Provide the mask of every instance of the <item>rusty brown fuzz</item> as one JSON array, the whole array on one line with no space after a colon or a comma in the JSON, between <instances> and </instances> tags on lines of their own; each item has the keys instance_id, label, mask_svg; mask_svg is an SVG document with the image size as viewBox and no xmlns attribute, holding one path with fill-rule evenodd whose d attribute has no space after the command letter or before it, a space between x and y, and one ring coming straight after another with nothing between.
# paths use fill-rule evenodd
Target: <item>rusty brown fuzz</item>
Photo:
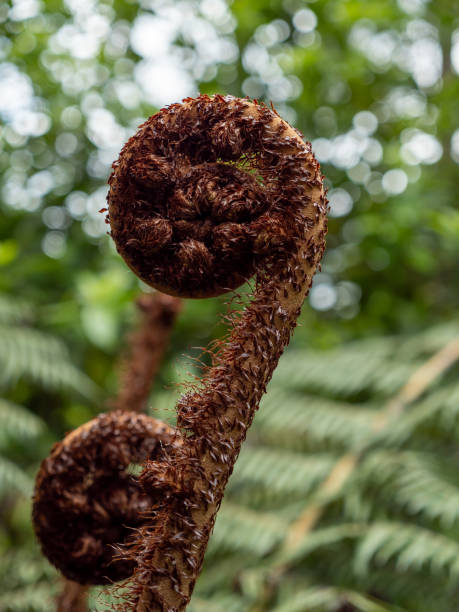
<instances>
[{"instance_id":1,"label":"rusty brown fuzz","mask_svg":"<svg viewBox=\"0 0 459 612\"><path fill-rule=\"evenodd\" d=\"M195 297L212 296L237 287L255 273L256 283L252 301L234 322L228 339L215 354L212 367L207 370L198 389L192 389L180 398L177 408L177 428L181 441L161 460L147 460L140 478L146 494L162 490L161 501L151 509L151 519L139 528L136 539L125 550L125 560L135 560L136 566L127 601L120 604L120 610L182 612L189 602L227 482L261 398L293 330L325 246L327 204L320 167L300 133L282 120L274 110L246 99L203 95L165 108L145 122L124 147L113 167L108 198L111 232L118 250L132 270L144 281L172 295Z\"/></svg>"},{"instance_id":2,"label":"rusty brown fuzz","mask_svg":"<svg viewBox=\"0 0 459 612\"><path fill-rule=\"evenodd\" d=\"M146 494L128 468L133 464L143 463L147 458L157 457L174 438L174 430L163 423L145 415L119 411L100 415L71 433L61 442L55 445L49 457L43 462L37 479L33 510L33 519L36 533L42 545L43 552L65 577L81 584L105 584L131 576L134 568L133 561L116 560L116 545L129 541L135 529L142 524L142 513L157 503L160 492Z\"/></svg>"},{"instance_id":3,"label":"rusty brown fuzz","mask_svg":"<svg viewBox=\"0 0 459 612\"><path fill-rule=\"evenodd\" d=\"M276 130L282 129L281 124L270 126L274 112L259 105L256 114L247 112L248 102L215 96L212 100L202 96L195 100L173 105L151 117L125 145L110 177L109 214L112 236L120 253L135 273L147 283L167 293L188 297L209 297L236 288L253 275L258 262L281 255L291 242L295 211L294 200L302 190L300 167L280 150Z\"/></svg>"}]
</instances>

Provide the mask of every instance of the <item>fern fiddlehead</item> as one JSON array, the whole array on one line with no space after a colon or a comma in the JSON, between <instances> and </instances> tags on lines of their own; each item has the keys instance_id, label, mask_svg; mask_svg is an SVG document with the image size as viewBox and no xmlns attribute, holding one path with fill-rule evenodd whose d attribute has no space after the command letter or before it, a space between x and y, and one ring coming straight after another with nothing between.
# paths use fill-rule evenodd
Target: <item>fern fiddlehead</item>
<instances>
[{"instance_id":1,"label":"fern fiddlehead","mask_svg":"<svg viewBox=\"0 0 459 612\"><path fill-rule=\"evenodd\" d=\"M162 422L143 414L152 380L157 370L179 307L179 299L157 293L138 297L137 305L143 316L142 326L130 339L130 353L127 357L117 398L113 403L115 410L100 415L67 435L62 442L55 444L49 457L44 460L37 476L34 496L33 517L35 530L45 555L69 580L85 585L110 583L130 576L133 570L133 560L117 560L115 545L127 541L132 534L132 529L141 525L143 511L155 503L157 496L151 492L147 496L128 469L131 464L142 463L148 457L158 457L169 445L174 444L174 429ZM68 608L72 593L62 599Z\"/></svg>"},{"instance_id":2,"label":"fern fiddlehead","mask_svg":"<svg viewBox=\"0 0 459 612\"><path fill-rule=\"evenodd\" d=\"M108 197L110 228L118 250L132 270L147 283L169 294L185 297L214 296L237 287L255 273L257 285L251 302L233 326L228 339L215 356L213 366L206 372L199 389L182 395L177 407L178 443L159 461L147 460L140 478L145 492L163 492L149 522L140 527L134 544L126 549L125 558L135 560L136 567L130 593L130 607L139 611L183 611L189 602L226 484L266 386L291 335L325 245L327 201L318 163L298 132L267 107L247 100L215 95L183 100L183 104L174 104L151 117L127 143L114 166Z\"/></svg>"}]
</instances>

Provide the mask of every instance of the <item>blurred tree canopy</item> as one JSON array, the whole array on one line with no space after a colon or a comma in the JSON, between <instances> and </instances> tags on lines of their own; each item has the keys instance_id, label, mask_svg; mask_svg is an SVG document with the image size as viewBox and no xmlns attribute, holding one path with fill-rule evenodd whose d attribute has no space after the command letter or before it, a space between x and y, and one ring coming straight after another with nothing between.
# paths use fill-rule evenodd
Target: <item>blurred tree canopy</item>
<instances>
[{"instance_id":1,"label":"blurred tree canopy","mask_svg":"<svg viewBox=\"0 0 459 612\"><path fill-rule=\"evenodd\" d=\"M0 112L3 122L0 159L2 206L0 262L4 269L0 290L21 296L43 307L44 322L69 338L76 350L89 360L94 351L117 351L122 314L138 283L115 254L99 211L104 205L110 167L125 140L145 118L161 106L197 92L223 92L270 101L311 140L329 184L331 218L327 253L304 314L305 324L295 341L329 345L345 337L415 329L454 315L459 293L454 273L459 256L459 215L453 195L459 152L459 135L455 110L459 92L459 18L453 2L425 0L317 2L264 0L225 2L221 0L120 2L19 0L1 8ZM204 340L215 310L202 304L192 307L193 332ZM97 379L104 378L104 367L86 363Z\"/></svg>"},{"instance_id":2,"label":"blurred tree canopy","mask_svg":"<svg viewBox=\"0 0 459 612\"><path fill-rule=\"evenodd\" d=\"M459 9L455 0L233 0L65 0L15 0L0 5L0 268L0 318L5 324L0 340L0 363L16 363L17 374L0 379L5 400L28 408L36 443L32 450L12 441L7 454L32 476L38 461L47 454L50 443L103 408L102 398L117 385L114 363L120 351L123 332L133 318L132 299L142 286L116 253L99 210L104 207L110 168L124 142L147 117L163 106L199 92L248 96L270 103L311 141L328 183L331 208L327 250L292 343L297 347L330 348L352 339L403 333L414 334L432 325L458 319L459 210L456 199L459 146L457 103L459 96ZM188 301L175 331L158 383L159 387L183 376L183 354L200 354L195 348L224 333L218 314L224 307L224 299ZM73 372L57 387L21 365L29 340L5 340L13 323L51 342L65 343ZM14 499L7 506L1 539L8 548L28 539L26 502ZM95 382L90 394L78 392L83 375ZM54 348L42 348L49 357Z\"/></svg>"}]
</instances>

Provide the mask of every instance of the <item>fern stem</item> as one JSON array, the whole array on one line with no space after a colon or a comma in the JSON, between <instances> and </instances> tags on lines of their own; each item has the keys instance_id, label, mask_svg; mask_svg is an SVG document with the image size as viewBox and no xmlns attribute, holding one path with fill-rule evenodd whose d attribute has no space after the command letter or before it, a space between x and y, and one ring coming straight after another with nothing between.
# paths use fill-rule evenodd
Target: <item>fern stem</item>
<instances>
[{"instance_id":1,"label":"fern stem","mask_svg":"<svg viewBox=\"0 0 459 612\"><path fill-rule=\"evenodd\" d=\"M128 337L128 353L121 367L119 391L116 398L113 402L114 409L141 412L145 411L149 393L168 343L170 334L176 317L181 307L181 302L179 298L156 292L152 294L142 294L136 301L137 307L143 317L139 329Z\"/></svg>"},{"instance_id":2,"label":"fern stem","mask_svg":"<svg viewBox=\"0 0 459 612\"><path fill-rule=\"evenodd\" d=\"M87 612L88 608L87 603L87 599L89 590L89 586L82 585L64 578L62 592L58 597L56 603L56 612Z\"/></svg>"},{"instance_id":3,"label":"fern stem","mask_svg":"<svg viewBox=\"0 0 459 612\"><path fill-rule=\"evenodd\" d=\"M139 611L183 611L189 602L227 482L261 398L295 326L324 248L327 204L319 165L297 131L266 107L234 98L201 96L170 107L149 119L123 149L110 180L109 211L113 238L130 267L145 281L171 294L199 297L216 295L241 284L248 273L257 272L257 286L251 302L234 325L229 338L216 355L214 364L204 377L198 390L186 394L179 400L177 426L182 444L174 446L166 460L147 462L140 479L146 491L162 491L163 498L149 524L141 528L131 555L137 562L131 593L131 609ZM253 173L245 171L251 162Z\"/></svg>"}]
</instances>

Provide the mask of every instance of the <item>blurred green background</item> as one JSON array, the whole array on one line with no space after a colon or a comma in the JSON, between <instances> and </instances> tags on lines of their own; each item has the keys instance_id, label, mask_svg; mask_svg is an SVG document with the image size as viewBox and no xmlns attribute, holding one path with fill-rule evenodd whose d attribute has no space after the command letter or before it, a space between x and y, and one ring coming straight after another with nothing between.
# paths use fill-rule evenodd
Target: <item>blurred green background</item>
<instances>
[{"instance_id":1,"label":"blurred green background","mask_svg":"<svg viewBox=\"0 0 459 612\"><path fill-rule=\"evenodd\" d=\"M45 0L17 0L0 5L0 184L1 202L0 239L0 611L50 610L60 583L55 572L40 556L30 525L30 500L34 475L53 442L101 410L117 385L116 365L126 329L136 320L132 300L143 287L116 254L102 216L111 164L126 139L157 109L191 94L220 92L272 101L279 113L310 139L327 180L331 208L327 249L289 350L279 367L231 481L190 610L263 612L420 610L428 612L457 611L459 596L459 417L458 318L459 211L457 199L459 152L459 9L455 0L313 0L143 0ZM225 310L224 299L188 301L178 321L151 400L153 411L173 421L173 385L195 371L190 356L225 331L218 314ZM94 590L91 608L105 609ZM431 358L432 368L419 370Z\"/></svg>"}]
</instances>

